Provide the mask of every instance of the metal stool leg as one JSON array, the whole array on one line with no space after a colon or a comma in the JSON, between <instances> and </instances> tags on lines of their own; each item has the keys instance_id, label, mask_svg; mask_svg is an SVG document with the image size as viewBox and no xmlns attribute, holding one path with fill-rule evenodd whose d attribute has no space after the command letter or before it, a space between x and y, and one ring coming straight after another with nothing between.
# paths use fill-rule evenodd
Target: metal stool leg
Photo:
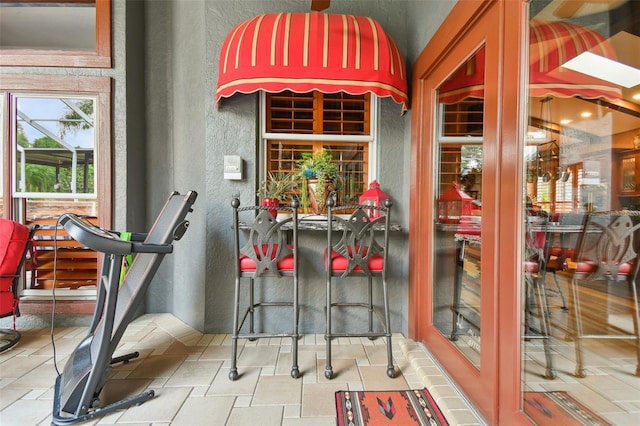
<instances>
[{"instance_id":1,"label":"metal stool leg","mask_svg":"<svg viewBox=\"0 0 640 426\"><path fill-rule=\"evenodd\" d=\"M545 375L546 379L553 379L557 376L553 363L550 345L551 331L550 318L549 314L548 301L546 291L546 283L542 281L542 284L538 278L534 284L536 288L535 295L537 303L537 307L540 318L539 323L542 336L544 349L546 366Z\"/></svg>"},{"instance_id":2,"label":"metal stool leg","mask_svg":"<svg viewBox=\"0 0 640 426\"><path fill-rule=\"evenodd\" d=\"M581 337L583 333L582 326L581 311L579 297L579 292L577 288L577 284L573 279L572 281L573 308L572 311L573 311L572 332L575 344L576 362L575 376L581 378L586 377L583 364L582 355L582 346Z\"/></svg>"},{"instance_id":3,"label":"metal stool leg","mask_svg":"<svg viewBox=\"0 0 640 426\"><path fill-rule=\"evenodd\" d=\"M372 279L370 276L368 279L368 294L369 298L368 303L368 312L369 328L369 332L372 333L373 331L373 317L374 313L373 302L373 292ZM370 338L371 340L374 338Z\"/></svg>"},{"instance_id":4,"label":"metal stool leg","mask_svg":"<svg viewBox=\"0 0 640 426\"><path fill-rule=\"evenodd\" d=\"M331 342L332 338L331 331L331 313L332 309L331 290L331 277L329 274L327 278L326 289L326 329L325 333L326 347L326 365L324 374L326 379L331 379L333 375L333 371L331 363Z\"/></svg>"},{"instance_id":5,"label":"metal stool leg","mask_svg":"<svg viewBox=\"0 0 640 426\"><path fill-rule=\"evenodd\" d=\"M385 327L388 363L387 368L387 373L388 377L393 378L395 377L395 369L393 364L392 345L392 336L390 322L390 317L387 284L386 280L383 276L382 282L383 286L384 307L385 323Z\"/></svg>"},{"instance_id":6,"label":"metal stool leg","mask_svg":"<svg viewBox=\"0 0 640 426\"><path fill-rule=\"evenodd\" d=\"M249 316L250 314L249 330L250 334L255 334L254 323L255 302L254 293L255 289L254 285L254 281L251 277L249 287L250 285L249 294Z\"/></svg>"},{"instance_id":7,"label":"metal stool leg","mask_svg":"<svg viewBox=\"0 0 640 426\"><path fill-rule=\"evenodd\" d=\"M566 311L568 309L567 306L566 300L563 292L560 286L557 276L555 272L553 272L553 277L556 288L557 291L561 299L562 303L562 309Z\"/></svg>"},{"instance_id":8,"label":"metal stool leg","mask_svg":"<svg viewBox=\"0 0 640 426\"><path fill-rule=\"evenodd\" d=\"M231 364L230 371L228 376L230 380L234 381L238 378L237 363L237 346L239 330L238 331L239 323L239 302L240 282L239 278L236 278L235 287L235 297L233 325L232 343L232 347Z\"/></svg>"},{"instance_id":9,"label":"metal stool leg","mask_svg":"<svg viewBox=\"0 0 640 426\"><path fill-rule=\"evenodd\" d=\"M630 291L633 297L633 313L632 311L633 318L634 330L636 339L635 340L636 346L637 364L635 374L636 376L640 376L640 308L638 305L638 296L635 282L629 280Z\"/></svg>"},{"instance_id":10,"label":"metal stool leg","mask_svg":"<svg viewBox=\"0 0 640 426\"><path fill-rule=\"evenodd\" d=\"M293 290L293 300L292 304L293 312L293 323L292 344L292 366L291 375L293 378L297 378L300 376L298 363L298 321L299 317L298 294L298 282L297 277L294 277Z\"/></svg>"}]
</instances>

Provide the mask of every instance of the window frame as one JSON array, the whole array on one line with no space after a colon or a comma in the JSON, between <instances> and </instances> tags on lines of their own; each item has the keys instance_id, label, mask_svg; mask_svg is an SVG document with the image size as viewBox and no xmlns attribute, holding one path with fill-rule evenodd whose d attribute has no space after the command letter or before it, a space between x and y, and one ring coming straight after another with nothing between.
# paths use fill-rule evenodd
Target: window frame
<instances>
[{"instance_id":1,"label":"window frame","mask_svg":"<svg viewBox=\"0 0 640 426\"><path fill-rule=\"evenodd\" d=\"M113 142L111 138L111 102L112 86L110 77L94 76L77 76L25 75L11 74L2 76L0 80L0 94L2 98L3 120L0 124L2 131L2 166L4 180L2 182L3 217L13 217L14 203L20 198L14 198L13 191L14 184L12 174L13 148L12 121L12 115L8 113L12 97L25 94L34 95L47 95L54 96L74 94L78 96L95 97L95 121L97 125L96 144L94 151L96 159L100 159L99 167L96 167L96 197L99 201L97 215L100 219L99 225L110 229L112 220L112 156Z\"/></svg>"},{"instance_id":2,"label":"window frame","mask_svg":"<svg viewBox=\"0 0 640 426\"><path fill-rule=\"evenodd\" d=\"M111 6L112 0L95 0L95 33L95 52L68 50L11 49L0 49L0 66L48 66L78 68L111 68L112 64L111 51ZM64 0L71 3L75 1L82 2L84 0Z\"/></svg>"},{"instance_id":3,"label":"window frame","mask_svg":"<svg viewBox=\"0 0 640 426\"><path fill-rule=\"evenodd\" d=\"M378 171L378 152L379 148L378 137L378 127L379 119L378 115L379 99L376 95L370 93L369 110L369 135L344 135L322 134L281 133L267 132L267 93L264 91L260 91L259 101L260 117L259 167L256 178L258 182L266 179L268 168L267 148L270 141L290 141L294 142L330 145L333 143L368 143L366 185L370 182L377 179Z\"/></svg>"},{"instance_id":4,"label":"window frame","mask_svg":"<svg viewBox=\"0 0 640 426\"><path fill-rule=\"evenodd\" d=\"M11 137L8 141L11 145L12 158L8 159L11 163L11 179L13 183L11 194L12 198L37 198L60 199L97 199L97 179L101 165L101 160L97 146L101 122L95 118L100 115L98 100L98 96L94 94L62 93L26 93L22 91L15 91L9 93L9 115L8 115ZM18 99L70 99L91 100L94 105L94 115L93 113L94 130L92 151L93 161L93 192L34 192L19 188L18 175L18 170L20 166L17 136L18 138L17 126L18 118L17 114L18 110ZM35 117L31 117L37 122L38 121ZM76 168L81 167L78 164Z\"/></svg>"}]
</instances>

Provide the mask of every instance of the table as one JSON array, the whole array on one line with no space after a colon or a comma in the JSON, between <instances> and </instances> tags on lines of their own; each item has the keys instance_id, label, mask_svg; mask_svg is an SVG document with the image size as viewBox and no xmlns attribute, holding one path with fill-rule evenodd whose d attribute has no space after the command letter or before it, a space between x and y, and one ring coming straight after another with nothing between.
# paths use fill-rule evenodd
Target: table
<instances>
[{"instance_id":1,"label":"table","mask_svg":"<svg viewBox=\"0 0 640 426\"><path fill-rule=\"evenodd\" d=\"M310 215L298 215L298 231L327 231L328 227L327 222L327 216ZM398 223L390 222L390 232L399 232L403 231L402 225ZM374 226L374 230L379 231L384 231L384 224L378 224ZM240 221L240 229L250 229L250 225ZM292 229L292 225L290 222L283 225L282 230L288 230ZM339 230L340 228L340 223L334 225L334 229ZM283 215L279 214L277 219L283 220Z\"/></svg>"}]
</instances>

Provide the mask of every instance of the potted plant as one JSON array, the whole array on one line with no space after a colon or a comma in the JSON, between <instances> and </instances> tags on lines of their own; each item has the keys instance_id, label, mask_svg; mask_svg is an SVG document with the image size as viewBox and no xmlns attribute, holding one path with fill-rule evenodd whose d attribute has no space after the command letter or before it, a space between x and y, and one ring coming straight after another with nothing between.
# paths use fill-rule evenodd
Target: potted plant
<instances>
[{"instance_id":1,"label":"potted plant","mask_svg":"<svg viewBox=\"0 0 640 426\"><path fill-rule=\"evenodd\" d=\"M304 207L310 207L313 212L317 214L321 214L325 208L327 198L337 189L340 181L338 166L330 152L323 149L312 153L303 153L301 159L296 164L298 171L296 175L300 183L300 191L301 205Z\"/></svg>"},{"instance_id":2,"label":"potted plant","mask_svg":"<svg viewBox=\"0 0 640 426\"><path fill-rule=\"evenodd\" d=\"M257 193L261 200L261 205L266 206L272 206L276 208L268 210L274 217L277 216L277 207L285 200L290 197L291 193L296 187L296 182L293 175L289 173L277 173L269 172L266 180L262 181Z\"/></svg>"}]
</instances>

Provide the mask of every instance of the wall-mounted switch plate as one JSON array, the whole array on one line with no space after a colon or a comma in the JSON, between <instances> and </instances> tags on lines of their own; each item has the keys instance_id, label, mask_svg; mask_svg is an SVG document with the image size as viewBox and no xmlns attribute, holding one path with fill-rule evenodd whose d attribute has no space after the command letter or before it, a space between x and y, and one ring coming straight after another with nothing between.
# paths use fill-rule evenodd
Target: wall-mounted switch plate
<instances>
[{"instance_id":1,"label":"wall-mounted switch plate","mask_svg":"<svg viewBox=\"0 0 640 426\"><path fill-rule=\"evenodd\" d=\"M243 161L241 157L237 155L224 155L224 179L231 180L239 180L243 179Z\"/></svg>"}]
</instances>

